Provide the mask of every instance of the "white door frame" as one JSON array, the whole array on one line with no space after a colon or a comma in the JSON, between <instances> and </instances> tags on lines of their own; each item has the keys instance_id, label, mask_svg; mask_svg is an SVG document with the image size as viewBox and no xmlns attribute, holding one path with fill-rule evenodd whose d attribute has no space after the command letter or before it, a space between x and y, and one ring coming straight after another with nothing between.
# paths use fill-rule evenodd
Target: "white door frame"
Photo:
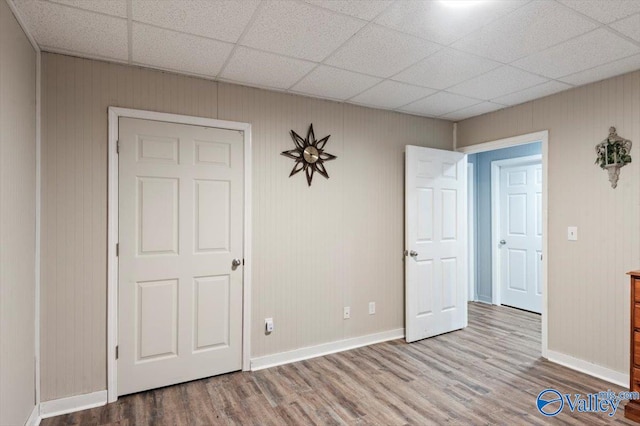
<instances>
[{"instance_id":1,"label":"white door frame","mask_svg":"<svg viewBox=\"0 0 640 426\"><path fill-rule=\"evenodd\" d=\"M467 241L468 247L468 290L467 301L476 301L476 288L475 279L476 275L475 256L476 249L475 244L475 223L476 217L475 213L476 209L475 190L475 171L474 164L467 162L467 182L468 180L467 197L468 223L467 231L468 235Z\"/></svg>"},{"instance_id":2,"label":"white door frame","mask_svg":"<svg viewBox=\"0 0 640 426\"><path fill-rule=\"evenodd\" d=\"M542 268L542 309L541 316L542 328L541 332L542 338L542 344L541 353L544 358L548 358L548 320L547 316L548 308L548 293L547 289L548 279L548 240L547 236L548 228L548 213L547 209L548 201L548 141L549 133L547 129L542 131L501 139L459 148L456 148L457 151L470 154L489 151L531 143L536 142L541 142L542 154L541 158L543 178L542 187L542 217L543 223L542 246L543 253Z\"/></svg>"},{"instance_id":3,"label":"white door frame","mask_svg":"<svg viewBox=\"0 0 640 426\"><path fill-rule=\"evenodd\" d=\"M251 152L251 124L206 118L114 107L108 107L108 263L107 278L108 282L107 331L107 382L108 402L117 401L117 374L116 347L118 340L118 258L116 254L116 245L118 241L118 170L119 166L118 161L117 144L119 128L119 118L123 117L227 129L243 131L244 137L244 229L243 242L244 246L243 303L242 346L242 371L250 371L251 277L251 210L252 165Z\"/></svg>"},{"instance_id":4,"label":"white door frame","mask_svg":"<svg viewBox=\"0 0 640 426\"><path fill-rule=\"evenodd\" d=\"M541 163L542 159L542 155L538 154L529 156L519 157L501 160L496 160L491 162L491 206L492 228L492 303L495 305L501 305L501 263L502 265L499 246L501 225L500 208L500 198L501 194L500 187L500 173L502 167L506 167ZM543 261L545 255L543 250Z\"/></svg>"}]
</instances>

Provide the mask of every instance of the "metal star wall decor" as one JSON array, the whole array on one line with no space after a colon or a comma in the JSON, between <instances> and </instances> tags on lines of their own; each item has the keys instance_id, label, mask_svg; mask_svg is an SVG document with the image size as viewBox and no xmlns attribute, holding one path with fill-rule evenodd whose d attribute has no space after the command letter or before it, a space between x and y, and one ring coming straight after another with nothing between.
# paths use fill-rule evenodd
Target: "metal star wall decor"
<instances>
[{"instance_id":1,"label":"metal star wall decor","mask_svg":"<svg viewBox=\"0 0 640 426\"><path fill-rule=\"evenodd\" d=\"M296 161L295 164L289 176L290 177L304 169L309 187L311 185L314 173L316 172L328 179L329 176L323 163L337 158L338 157L325 152L324 148L330 137L329 135L319 140L316 140L312 123L305 139L304 139L291 129L290 134L297 148L285 151L280 154Z\"/></svg>"}]
</instances>

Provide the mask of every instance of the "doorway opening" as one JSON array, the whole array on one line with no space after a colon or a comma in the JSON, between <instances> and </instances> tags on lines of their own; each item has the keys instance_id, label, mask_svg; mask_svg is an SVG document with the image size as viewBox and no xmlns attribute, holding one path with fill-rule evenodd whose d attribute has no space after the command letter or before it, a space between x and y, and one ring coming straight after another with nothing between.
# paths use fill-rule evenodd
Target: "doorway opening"
<instances>
[{"instance_id":1,"label":"doorway opening","mask_svg":"<svg viewBox=\"0 0 640 426\"><path fill-rule=\"evenodd\" d=\"M547 346L547 249L547 175L548 131L543 131L456 149L468 155L469 173L473 174L469 179L469 300L498 305L510 306L541 314L542 356L546 358Z\"/></svg>"}]
</instances>

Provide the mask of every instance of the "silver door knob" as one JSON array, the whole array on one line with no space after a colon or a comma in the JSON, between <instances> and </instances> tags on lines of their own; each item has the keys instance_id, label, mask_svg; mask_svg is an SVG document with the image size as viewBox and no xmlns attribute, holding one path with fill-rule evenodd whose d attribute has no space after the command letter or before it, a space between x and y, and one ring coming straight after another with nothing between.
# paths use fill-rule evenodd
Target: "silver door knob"
<instances>
[{"instance_id":1,"label":"silver door knob","mask_svg":"<svg viewBox=\"0 0 640 426\"><path fill-rule=\"evenodd\" d=\"M418 254L416 251L412 250L409 253L410 256L415 258L416 256L417 258Z\"/></svg>"},{"instance_id":2,"label":"silver door knob","mask_svg":"<svg viewBox=\"0 0 640 426\"><path fill-rule=\"evenodd\" d=\"M242 264L242 263L241 259L236 258L232 260L232 265L234 269Z\"/></svg>"},{"instance_id":3,"label":"silver door knob","mask_svg":"<svg viewBox=\"0 0 640 426\"><path fill-rule=\"evenodd\" d=\"M502 246L506 244L506 242L504 239L499 241L499 245Z\"/></svg>"}]
</instances>

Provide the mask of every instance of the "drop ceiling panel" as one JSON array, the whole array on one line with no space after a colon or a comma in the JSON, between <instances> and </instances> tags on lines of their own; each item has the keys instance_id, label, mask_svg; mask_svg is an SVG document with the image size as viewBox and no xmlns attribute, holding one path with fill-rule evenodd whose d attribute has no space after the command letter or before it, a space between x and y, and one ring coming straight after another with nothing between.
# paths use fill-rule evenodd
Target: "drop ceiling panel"
<instances>
[{"instance_id":1,"label":"drop ceiling panel","mask_svg":"<svg viewBox=\"0 0 640 426\"><path fill-rule=\"evenodd\" d=\"M126 0L93 1L81 0L51 0L52 2L77 8L96 12L123 18L127 18L127 7Z\"/></svg>"},{"instance_id":2,"label":"drop ceiling panel","mask_svg":"<svg viewBox=\"0 0 640 426\"><path fill-rule=\"evenodd\" d=\"M341 68L381 77L389 77L404 69L441 48L437 45L410 35L403 34L377 25L370 25L357 34L335 53L328 58L325 63Z\"/></svg>"},{"instance_id":3,"label":"drop ceiling panel","mask_svg":"<svg viewBox=\"0 0 640 426\"><path fill-rule=\"evenodd\" d=\"M513 65L552 78L556 78L578 72L629 56L640 53L640 47L619 37L605 29L599 29L594 31L515 62Z\"/></svg>"},{"instance_id":4,"label":"drop ceiling panel","mask_svg":"<svg viewBox=\"0 0 640 426\"><path fill-rule=\"evenodd\" d=\"M482 103L453 112L441 116L441 118L456 121L462 120L467 118L495 111L501 109L505 107L505 105L498 104L490 102L484 102Z\"/></svg>"},{"instance_id":5,"label":"drop ceiling panel","mask_svg":"<svg viewBox=\"0 0 640 426\"><path fill-rule=\"evenodd\" d=\"M494 61L451 49L446 48L441 50L393 77L393 79L421 86L437 89L444 89L484 73L500 66L500 64Z\"/></svg>"},{"instance_id":6,"label":"drop ceiling panel","mask_svg":"<svg viewBox=\"0 0 640 426\"><path fill-rule=\"evenodd\" d=\"M481 103L480 100L470 98L455 94L444 92L438 92L438 93L410 104L401 108L402 111L436 117L474 105Z\"/></svg>"},{"instance_id":7,"label":"drop ceiling panel","mask_svg":"<svg viewBox=\"0 0 640 426\"><path fill-rule=\"evenodd\" d=\"M448 89L451 92L480 99L489 100L517 91L523 90L536 85L546 82L546 79L524 71L508 66L502 66L500 67Z\"/></svg>"},{"instance_id":8,"label":"drop ceiling panel","mask_svg":"<svg viewBox=\"0 0 640 426\"><path fill-rule=\"evenodd\" d=\"M217 41L201 37L175 32L146 25L134 23L132 36L133 54L132 59L134 63L152 66L163 69L173 70L212 77L216 76L233 48L232 44Z\"/></svg>"},{"instance_id":9,"label":"drop ceiling panel","mask_svg":"<svg viewBox=\"0 0 640 426\"><path fill-rule=\"evenodd\" d=\"M640 42L640 14L635 14L617 22L611 24L610 27L629 37L638 42Z\"/></svg>"},{"instance_id":10,"label":"drop ceiling panel","mask_svg":"<svg viewBox=\"0 0 640 426\"><path fill-rule=\"evenodd\" d=\"M640 69L640 55L635 55L616 61L612 62L577 73L566 76L560 78L560 80L574 85L581 85L601 80Z\"/></svg>"},{"instance_id":11,"label":"drop ceiling panel","mask_svg":"<svg viewBox=\"0 0 640 426\"><path fill-rule=\"evenodd\" d=\"M573 86L555 81L549 81L539 85L503 96L494 99L495 102L506 105L516 105L559 92L570 89Z\"/></svg>"},{"instance_id":12,"label":"drop ceiling panel","mask_svg":"<svg viewBox=\"0 0 640 426\"><path fill-rule=\"evenodd\" d=\"M132 5L132 19L139 22L151 24L165 28L234 43L238 40L260 2L256 0L226 1L192 0L187 1L181 0L133 0Z\"/></svg>"},{"instance_id":13,"label":"drop ceiling panel","mask_svg":"<svg viewBox=\"0 0 640 426\"><path fill-rule=\"evenodd\" d=\"M374 18L390 5L393 1L385 0L365 0L351 1L329 0L304 0L308 3L322 7L344 14L369 21Z\"/></svg>"},{"instance_id":14,"label":"drop ceiling panel","mask_svg":"<svg viewBox=\"0 0 640 426\"><path fill-rule=\"evenodd\" d=\"M242 1L174 0L11 0L15 3L25 23L42 50L122 62L188 74L383 108L457 120L504 105L513 105L580 85L640 69L640 0L484 0L463 8L463 1L373 0L246 0Z\"/></svg>"},{"instance_id":15,"label":"drop ceiling panel","mask_svg":"<svg viewBox=\"0 0 640 426\"><path fill-rule=\"evenodd\" d=\"M640 1L636 0L560 0L561 3L593 19L606 24L628 16L632 14L640 12Z\"/></svg>"},{"instance_id":16,"label":"drop ceiling panel","mask_svg":"<svg viewBox=\"0 0 640 426\"><path fill-rule=\"evenodd\" d=\"M270 53L253 50L245 47L240 46L236 49L221 75L222 78L245 84L251 84L280 89L287 89L298 81L315 67L315 63L286 57ZM254 70L260 69L260 73L256 74Z\"/></svg>"},{"instance_id":17,"label":"drop ceiling panel","mask_svg":"<svg viewBox=\"0 0 640 426\"><path fill-rule=\"evenodd\" d=\"M588 19L555 2L547 1L533 1L509 15L495 21L478 31L467 36L452 45L457 49L487 57L502 62L507 63L567 40L594 29L598 26Z\"/></svg>"},{"instance_id":18,"label":"drop ceiling panel","mask_svg":"<svg viewBox=\"0 0 640 426\"><path fill-rule=\"evenodd\" d=\"M371 87L382 80L381 79L331 67L323 66L319 66L291 89L294 92L327 98L340 100L344 100L350 98Z\"/></svg>"},{"instance_id":19,"label":"drop ceiling panel","mask_svg":"<svg viewBox=\"0 0 640 426\"><path fill-rule=\"evenodd\" d=\"M288 1L269 1L262 4L257 13L257 17L242 40L241 44L263 50L313 61L321 61L346 41L365 25L365 21L349 17L321 8L307 4Z\"/></svg>"},{"instance_id":20,"label":"drop ceiling panel","mask_svg":"<svg viewBox=\"0 0 640 426\"><path fill-rule=\"evenodd\" d=\"M375 21L379 24L429 40L446 45L504 15L527 3L527 1L519 0L504 0L490 1L467 7L452 7L441 1L406 1L402 0L395 3L390 9L386 11Z\"/></svg>"},{"instance_id":21,"label":"drop ceiling panel","mask_svg":"<svg viewBox=\"0 0 640 426\"><path fill-rule=\"evenodd\" d=\"M434 93L436 90L414 86L407 84L386 80L381 83L354 97L349 100L351 102L380 108L391 109L395 109L399 107L410 103Z\"/></svg>"},{"instance_id":22,"label":"drop ceiling panel","mask_svg":"<svg viewBox=\"0 0 640 426\"><path fill-rule=\"evenodd\" d=\"M128 60L127 33L127 20L119 18L93 13L48 2L40 1L24 1L16 4L39 45L50 50L61 51L94 57L99 57L121 61Z\"/></svg>"}]
</instances>

